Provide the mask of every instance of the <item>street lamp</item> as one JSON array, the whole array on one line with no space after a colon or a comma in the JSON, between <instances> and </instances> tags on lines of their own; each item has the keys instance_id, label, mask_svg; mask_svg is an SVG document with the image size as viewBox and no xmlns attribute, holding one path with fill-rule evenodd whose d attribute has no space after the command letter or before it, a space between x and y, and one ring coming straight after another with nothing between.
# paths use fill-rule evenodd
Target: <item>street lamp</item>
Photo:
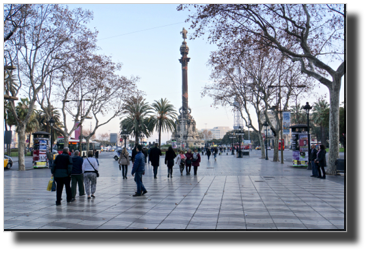
<instances>
[{"instance_id":1,"label":"street lamp","mask_svg":"<svg viewBox=\"0 0 373 258\"><path fill-rule=\"evenodd\" d=\"M51 153L53 149L53 126L55 122L55 121L52 116L51 119L50 118L49 123L51 127Z\"/></svg>"},{"instance_id":2,"label":"street lamp","mask_svg":"<svg viewBox=\"0 0 373 258\"><path fill-rule=\"evenodd\" d=\"M311 170L310 153L310 136L309 119L309 113L312 108L309 104L309 102L306 102L306 105L302 107L302 108L306 110L307 118L307 126L308 142L308 165L307 170Z\"/></svg>"},{"instance_id":3,"label":"street lamp","mask_svg":"<svg viewBox=\"0 0 373 258\"><path fill-rule=\"evenodd\" d=\"M266 120L264 124L263 122L263 126L267 127L266 128L266 137L265 146L266 152L266 156L265 160L268 160L268 155L267 140L267 128L269 125L267 121Z\"/></svg>"}]
</instances>

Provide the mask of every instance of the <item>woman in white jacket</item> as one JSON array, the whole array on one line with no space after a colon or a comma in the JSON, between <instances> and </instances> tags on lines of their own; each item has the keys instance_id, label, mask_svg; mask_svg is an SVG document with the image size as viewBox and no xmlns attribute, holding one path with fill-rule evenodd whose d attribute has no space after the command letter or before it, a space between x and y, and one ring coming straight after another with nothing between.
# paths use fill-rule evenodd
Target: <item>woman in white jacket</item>
<instances>
[{"instance_id":1,"label":"woman in white jacket","mask_svg":"<svg viewBox=\"0 0 373 258\"><path fill-rule=\"evenodd\" d=\"M179 166L181 175L183 175L183 172L185 164L186 156L185 156L183 151L180 150L179 153L176 158L176 164L180 165Z\"/></svg>"},{"instance_id":2,"label":"woman in white jacket","mask_svg":"<svg viewBox=\"0 0 373 258\"><path fill-rule=\"evenodd\" d=\"M84 174L84 182L86 193L88 197L88 199L95 198L94 194L96 190L97 179L97 175L94 170L98 171L98 164L96 160L93 156L93 151L88 151L88 158L83 161L82 167L82 171Z\"/></svg>"}]
</instances>

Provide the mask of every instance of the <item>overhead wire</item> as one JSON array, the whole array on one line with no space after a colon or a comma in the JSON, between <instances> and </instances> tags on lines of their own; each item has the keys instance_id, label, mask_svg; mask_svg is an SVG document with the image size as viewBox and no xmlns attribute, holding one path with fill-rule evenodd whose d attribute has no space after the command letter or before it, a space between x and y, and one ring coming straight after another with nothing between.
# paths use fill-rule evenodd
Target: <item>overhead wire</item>
<instances>
[{"instance_id":1,"label":"overhead wire","mask_svg":"<svg viewBox=\"0 0 373 258\"><path fill-rule=\"evenodd\" d=\"M127 35L136 33L140 32L147 31L159 28L170 26L178 24L184 23L186 22L177 22L179 23L175 23L161 26L145 29L143 30L133 31L135 32L130 32L118 35L105 38L99 39L97 40L102 40L109 39L113 38Z\"/></svg>"}]
</instances>

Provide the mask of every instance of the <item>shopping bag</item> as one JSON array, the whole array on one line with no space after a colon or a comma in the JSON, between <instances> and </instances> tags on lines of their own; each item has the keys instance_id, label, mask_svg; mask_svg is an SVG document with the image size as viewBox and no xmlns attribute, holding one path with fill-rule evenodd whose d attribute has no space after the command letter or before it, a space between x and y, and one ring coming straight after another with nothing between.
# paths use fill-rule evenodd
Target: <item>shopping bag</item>
<instances>
[{"instance_id":1,"label":"shopping bag","mask_svg":"<svg viewBox=\"0 0 373 258\"><path fill-rule=\"evenodd\" d=\"M47 191L51 191L52 189L54 177L52 176L49 181L48 183L47 190Z\"/></svg>"},{"instance_id":2,"label":"shopping bag","mask_svg":"<svg viewBox=\"0 0 373 258\"><path fill-rule=\"evenodd\" d=\"M51 188L52 193L54 191L56 191L56 183L54 178L53 177L52 190Z\"/></svg>"}]
</instances>

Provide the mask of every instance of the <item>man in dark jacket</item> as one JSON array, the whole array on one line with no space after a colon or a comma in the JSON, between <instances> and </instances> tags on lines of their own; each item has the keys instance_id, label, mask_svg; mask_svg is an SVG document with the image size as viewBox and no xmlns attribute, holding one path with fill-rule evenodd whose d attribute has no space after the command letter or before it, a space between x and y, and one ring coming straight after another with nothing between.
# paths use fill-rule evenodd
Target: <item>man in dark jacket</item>
<instances>
[{"instance_id":1,"label":"man in dark jacket","mask_svg":"<svg viewBox=\"0 0 373 258\"><path fill-rule=\"evenodd\" d=\"M311 177L317 177L318 175L318 171L317 166L315 162L317 151L314 144L311 145L310 159L312 171L312 173Z\"/></svg>"},{"instance_id":2,"label":"man in dark jacket","mask_svg":"<svg viewBox=\"0 0 373 258\"><path fill-rule=\"evenodd\" d=\"M149 156L149 159L153 167L154 178L156 179L157 177L157 172L159 165L159 161L161 154L162 156L161 151L158 147L158 144L156 143L154 148L151 148Z\"/></svg>"},{"instance_id":3,"label":"man in dark jacket","mask_svg":"<svg viewBox=\"0 0 373 258\"><path fill-rule=\"evenodd\" d=\"M74 157L72 159L73 164L71 176L71 187L72 201L74 201L75 200L77 184L78 182L79 190L79 196L81 196L85 195L83 180L84 182L84 176L82 172L82 170L83 158L80 157L80 153L77 149L74 153Z\"/></svg>"},{"instance_id":4,"label":"man in dark jacket","mask_svg":"<svg viewBox=\"0 0 373 258\"><path fill-rule=\"evenodd\" d=\"M141 145L137 145L136 148L137 153L135 159L135 161L133 165L132 172L131 174L135 177L134 180L136 182L137 186L137 192L133 195L134 197L143 195L147 193L147 191L144 186L142 182L142 175L146 174L145 173L145 160L144 155L142 152L142 147Z\"/></svg>"},{"instance_id":5,"label":"man in dark jacket","mask_svg":"<svg viewBox=\"0 0 373 258\"><path fill-rule=\"evenodd\" d=\"M135 157L137 153L136 149L137 145L136 143L135 146L133 150L132 149L132 153L131 156L132 154L131 159L132 163L134 163Z\"/></svg>"},{"instance_id":6,"label":"man in dark jacket","mask_svg":"<svg viewBox=\"0 0 373 258\"><path fill-rule=\"evenodd\" d=\"M65 147L62 154L58 155L55 160L52 169L52 173L54 177L57 184L57 196L56 205L61 205L61 197L64 184L65 186L67 198L67 202L69 203L73 201L72 199L71 192L70 183L72 168L72 164L73 166L72 160L68 153L69 153L69 148Z\"/></svg>"}]
</instances>

